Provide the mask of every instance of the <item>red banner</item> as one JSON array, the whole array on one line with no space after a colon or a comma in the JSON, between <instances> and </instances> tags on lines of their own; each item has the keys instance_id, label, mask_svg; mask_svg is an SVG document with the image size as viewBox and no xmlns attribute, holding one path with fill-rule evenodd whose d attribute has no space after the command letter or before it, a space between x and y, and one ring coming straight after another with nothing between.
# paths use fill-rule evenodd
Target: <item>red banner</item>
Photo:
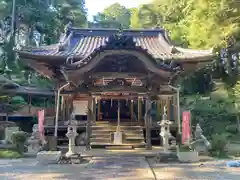
<instances>
[{"instance_id":1,"label":"red banner","mask_svg":"<svg viewBox=\"0 0 240 180\"><path fill-rule=\"evenodd\" d=\"M40 110L39 112L38 110L38 126L40 137L43 141L44 137L44 110Z\"/></svg>"},{"instance_id":2,"label":"red banner","mask_svg":"<svg viewBox=\"0 0 240 180\"><path fill-rule=\"evenodd\" d=\"M191 134L190 129L190 121L191 115L189 111L186 111L182 113L182 144L186 144L184 143L189 142Z\"/></svg>"}]
</instances>

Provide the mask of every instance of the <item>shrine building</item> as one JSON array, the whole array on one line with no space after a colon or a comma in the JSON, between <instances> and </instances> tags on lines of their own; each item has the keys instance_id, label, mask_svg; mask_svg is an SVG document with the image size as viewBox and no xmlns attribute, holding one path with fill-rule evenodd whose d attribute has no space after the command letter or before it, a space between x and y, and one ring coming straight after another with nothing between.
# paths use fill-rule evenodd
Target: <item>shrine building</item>
<instances>
[{"instance_id":1,"label":"shrine building","mask_svg":"<svg viewBox=\"0 0 240 180\"><path fill-rule=\"evenodd\" d=\"M60 38L59 43L47 46L33 47L23 47L16 51L22 62L31 68L37 71L46 77L51 78L55 86L56 102L56 117L52 123L45 121L45 127L46 131L52 128L51 132L53 136L58 137L60 127L67 129L67 123L73 114L79 125L85 127L86 133L86 144L87 150L94 147L119 145L137 147L143 146L151 150L151 128L159 128L158 122L160 122L164 113L166 113L168 120L172 121L175 128L175 133L180 133L180 124L179 87L174 87L175 80L179 77L203 67L207 64L211 63L214 55L211 50L198 50L186 49L174 46L164 29L138 30L98 29L83 29L68 27L66 31ZM122 132L121 143L116 144L112 135L115 132Z\"/></svg>"}]
</instances>

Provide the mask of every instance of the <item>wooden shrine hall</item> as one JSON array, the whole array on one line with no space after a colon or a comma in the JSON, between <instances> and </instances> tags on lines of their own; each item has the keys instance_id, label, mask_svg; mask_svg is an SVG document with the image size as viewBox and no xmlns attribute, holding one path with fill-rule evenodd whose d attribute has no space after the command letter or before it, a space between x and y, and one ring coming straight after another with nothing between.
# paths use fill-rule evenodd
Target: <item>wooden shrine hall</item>
<instances>
[{"instance_id":1,"label":"wooden shrine hall","mask_svg":"<svg viewBox=\"0 0 240 180\"><path fill-rule=\"evenodd\" d=\"M164 107L167 107L168 119L175 122L180 125L179 92L179 88L172 87L178 76L194 71L212 62L213 54L211 50L194 50L175 47L171 42L165 30L161 29L145 30L124 30L120 31L117 29L81 29L68 27L66 31L61 37L59 43L47 46L33 47L26 47L16 50L21 60L28 66L38 71L44 76L51 78L54 83L56 88L57 100L55 124L55 136L58 137L58 125L62 122L68 122L72 114L78 115L80 120L86 122L86 145L87 149L96 145L113 145L113 140L111 134L116 131L123 132L124 135L122 145L144 146L148 149L151 149L151 129L155 123L161 120Z\"/></svg>"}]
</instances>

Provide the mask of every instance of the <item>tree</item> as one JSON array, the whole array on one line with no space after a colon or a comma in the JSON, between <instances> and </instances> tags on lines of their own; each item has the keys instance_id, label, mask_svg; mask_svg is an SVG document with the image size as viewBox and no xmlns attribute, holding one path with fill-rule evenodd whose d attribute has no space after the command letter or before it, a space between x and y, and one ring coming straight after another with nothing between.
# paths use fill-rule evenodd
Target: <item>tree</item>
<instances>
[{"instance_id":1,"label":"tree","mask_svg":"<svg viewBox=\"0 0 240 180\"><path fill-rule=\"evenodd\" d=\"M64 30L64 26L71 21L74 25L78 26L82 26L86 25L86 19L85 0L55 0L52 5L49 0L16 0L16 16L15 20L16 28L16 34L11 34L11 26L12 0L5 0L0 2L5 6L1 6L0 10L1 32L1 39L0 44L1 48L0 59L1 73L9 74L9 71L18 75L22 73L23 69L19 67L15 67L14 62L13 64L14 58L13 46L19 47L20 45L24 45L37 46L43 44L50 44L57 43L59 39L60 33ZM9 66L11 70L8 69ZM13 41L16 40L16 43Z\"/></svg>"},{"instance_id":2,"label":"tree","mask_svg":"<svg viewBox=\"0 0 240 180\"><path fill-rule=\"evenodd\" d=\"M138 18L139 10L138 8L131 8L130 11L131 15L130 22L130 28L141 28L141 26L139 22L139 16Z\"/></svg>"},{"instance_id":3,"label":"tree","mask_svg":"<svg viewBox=\"0 0 240 180\"><path fill-rule=\"evenodd\" d=\"M63 24L66 24L70 22L74 25L72 26L81 27L86 27L87 23L87 16L86 18L87 11L85 7L85 0L57 0L56 4L58 8L61 19Z\"/></svg>"},{"instance_id":4,"label":"tree","mask_svg":"<svg viewBox=\"0 0 240 180\"><path fill-rule=\"evenodd\" d=\"M103 12L98 14L94 17L94 23L96 24L100 24L104 26L109 25L109 27L120 27L124 29L128 29L130 26L130 19L131 13L130 15L130 10L123 6L118 3L116 3L109 6L110 7L105 8Z\"/></svg>"}]
</instances>

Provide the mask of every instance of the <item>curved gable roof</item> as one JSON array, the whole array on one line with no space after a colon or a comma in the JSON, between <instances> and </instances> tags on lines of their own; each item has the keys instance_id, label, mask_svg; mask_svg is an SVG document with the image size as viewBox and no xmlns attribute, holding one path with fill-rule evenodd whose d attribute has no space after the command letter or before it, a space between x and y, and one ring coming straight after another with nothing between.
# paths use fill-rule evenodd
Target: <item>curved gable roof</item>
<instances>
[{"instance_id":1,"label":"curved gable roof","mask_svg":"<svg viewBox=\"0 0 240 180\"><path fill-rule=\"evenodd\" d=\"M70 56L74 56L79 60L83 59L89 56L96 49L100 47L105 45L109 38L110 37L119 33L124 36L131 36L136 43L136 46L142 47L144 49L151 55L155 58L164 60L181 59L208 58L213 55L211 51L206 51L203 54L202 51L186 49L174 47L171 43L165 30L161 29L141 30L143 29L135 30L124 30L120 32L118 29L89 29L69 28L66 32L62 37L59 43L50 46L32 47L24 47L18 52L20 57L43 57L56 57L65 59Z\"/></svg>"}]
</instances>

